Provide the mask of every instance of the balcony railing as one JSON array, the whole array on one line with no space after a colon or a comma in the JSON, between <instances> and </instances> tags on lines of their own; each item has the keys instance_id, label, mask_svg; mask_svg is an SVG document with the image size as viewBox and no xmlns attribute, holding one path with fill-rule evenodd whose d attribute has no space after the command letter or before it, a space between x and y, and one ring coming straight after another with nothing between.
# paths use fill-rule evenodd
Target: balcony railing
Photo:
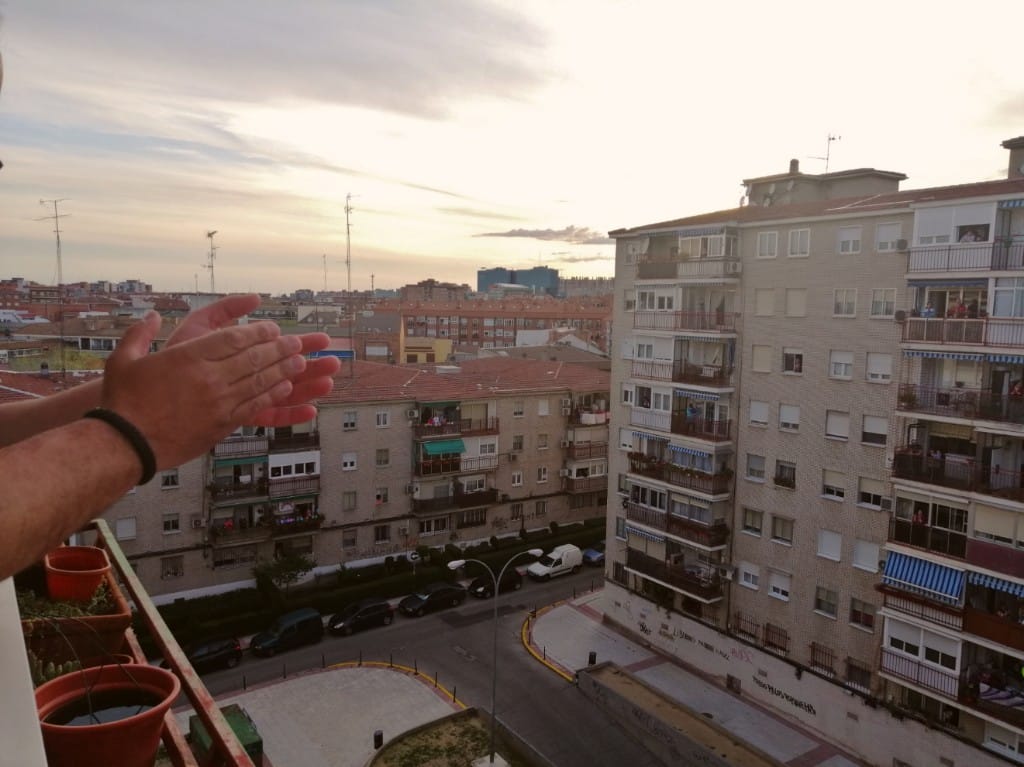
<instances>
[{"instance_id":1,"label":"balcony railing","mask_svg":"<svg viewBox=\"0 0 1024 767\"><path fill-rule=\"evenodd\" d=\"M278 515L272 516L270 525L271 533L276 536L320 530L323 524L323 517L317 513L307 516L298 516Z\"/></svg>"},{"instance_id":2,"label":"balcony railing","mask_svg":"<svg viewBox=\"0 0 1024 767\"><path fill-rule=\"evenodd\" d=\"M958 698L959 680L957 674L927 665L919 660L907 657L884 646L881 650L880 670L884 672L955 700Z\"/></svg>"},{"instance_id":3,"label":"balcony railing","mask_svg":"<svg viewBox=\"0 0 1024 767\"><path fill-rule=\"evenodd\" d=\"M931 457L915 446L905 446L896 449L894 457L893 477L911 480L1017 501L1024 502L1024 471L979 465L976 461L956 456Z\"/></svg>"},{"instance_id":4,"label":"balcony railing","mask_svg":"<svg viewBox=\"0 0 1024 767\"><path fill-rule=\"evenodd\" d=\"M720 600L723 596L722 583L717 574L713 574L703 565L671 565L661 560L647 555L633 549L627 549L626 567L655 579L686 594L708 601Z\"/></svg>"},{"instance_id":5,"label":"balcony railing","mask_svg":"<svg viewBox=\"0 0 1024 767\"><path fill-rule=\"evenodd\" d=\"M608 454L608 442L590 442L588 443L571 443L567 449L567 458L571 460L577 460L599 458L605 458Z\"/></svg>"},{"instance_id":6,"label":"balcony railing","mask_svg":"<svg viewBox=\"0 0 1024 767\"><path fill-rule=\"evenodd\" d=\"M902 591L896 587L879 583L876 587L883 595L883 603L885 607L958 631L963 628L963 613L960 609L939 605L919 595Z\"/></svg>"},{"instance_id":7,"label":"balcony railing","mask_svg":"<svg viewBox=\"0 0 1024 767\"><path fill-rule=\"evenodd\" d=\"M928 387L912 384L901 384L896 402L899 410L971 419L979 419L1007 423L1024 424L1024 398L997 394L987 390L957 387L950 388Z\"/></svg>"},{"instance_id":8,"label":"balcony railing","mask_svg":"<svg viewBox=\"0 0 1024 767\"><path fill-rule=\"evenodd\" d=\"M260 498L267 497L268 491L268 482L264 479L259 479L254 482L241 482L233 480L221 480L213 481L208 487L212 499L215 503L223 501L245 498Z\"/></svg>"},{"instance_id":9,"label":"balcony railing","mask_svg":"<svg viewBox=\"0 0 1024 767\"><path fill-rule=\"evenodd\" d=\"M296 495L315 494L320 492L320 476L300 476L283 479L272 480L269 485L269 498L278 498Z\"/></svg>"},{"instance_id":10,"label":"balcony railing","mask_svg":"<svg viewBox=\"0 0 1024 767\"><path fill-rule=\"evenodd\" d=\"M269 439L265 436L249 436L245 437L229 437L219 442L211 449L215 458L233 458L264 455L268 453Z\"/></svg>"},{"instance_id":11,"label":"balcony railing","mask_svg":"<svg viewBox=\"0 0 1024 767\"><path fill-rule=\"evenodd\" d=\"M715 522L710 525L645 507L630 501L626 501L626 519L657 529L706 548L721 548L728 544L729 528L722 522Z\"/></svg>"},{"instance_id":12,"label":"balcony railing","mask_svg":"<svg viewBox=\"0 0 1024 767\"><path fill-rule=\"evenodd\" d=\"M688 489L711 495L727 494L730 490L732 471L716 474L705 473L692 468L679 466L641 453L634 452L629 454L630 472L667 482L682 488Z\"/></svg>"},{"instance_id":13,"label":"balcony railing","mask_svg":"<svg viewBox=\"0 0 1024 767\"><path fill-rule=\"evenodd\" d=\"M633 324L634 329L674 331L691 330L710 332L734 333L736 329L736 320L740 314L732 312L657 311L634 311Z\"/></svg>"},{"instance_id":14,"label":"balcony railing","mask_svg":"<svg viewBox=\"0 0 1024 767\"><path fill-rule=\"evenodd\" d=\"M689 260L660 260L642 261L637 264L637 280L651 279L710 278L739 277L741 270L741 262L737 259L693 259Z\"/></svg>"},{"instance_id":15,"label":"balcony railing","mask_svg":"<svg viewBox=\"0 0 1024 767\"><path fill-rule=\"evenodd\" d=\"M894 518L890 521L889 540L895 542L938 553L958 559L964 559L966 555L967 538L965 534L923 524Z\"/></svg>"},{"instance_id":16,"label":"balcony railing","mask_svg":"<svg viewBox=\"0 0 1024 767\"><path fill-rule=\"evenodd\" d=\"M498 498L498 490L493 488L467 493L458 491L453 495L432 498L418 499L413 498L413 512L425 513L443 511L457 508L462 509L488 505L496 503Z\"/></svg>"},{"instance_id":17,"label":"balcony railing","mask_svg":"<svg viewBox=\"0 0 1024 767\"><path fill-rule=\"evenodd\" d=\"M587 410L573 409L568 422L573 425L588 426L606 424L610 419L610 412L601 410Z\"/></svg>"},{"instance_id":18,"label":"balcony railing","mask_svg":"<svg viewBox=\"0 0 1024 767\"><path fill-rule=\"evenodd\" d=\"M966 561L971 564L983 569L989 570L1016 578L1024 578L1024 560L1019 549L1009 545L976 538L969 538L967 545Z\"/></svg>"},{"instance_id":19,"label":"balcony railing","mask_svg":"<svg viewBox=\"0 0 1024 767\"><path fill-rule=\"evenodd\" d=\"M481 435L499 433L499 419L494 417L479 419L456 419L442 423L435 423L417 424L414 428L414 435L418 438L451 435Z\"/></svg>"},{"instance_id":20,"label":"balcony railing","mask_svg":"<svg viewBox=\"0 0 1024 767\"><path fill-rule=\"evenodd\" d=\"M967 606L964 610L964 621L963 630L974 635L1019 651L1024 651L1024 630L1017 621L1009 617L1003 617Z\"/></svg>"},{"instance_id":21,"label":"balcony railing","mask_svg":"<svg viewBox=\"0 0 1024 767\"><path fill-rule=\"evenodd\" d=\"M296 433L271 436L269 442L269 447L271 451L285 451L314 450L320 448L320 435L318 431L304 433Z\"/></svg>"},{"instance_id":22,"label":"balcony railing","mask_svg":"<svg viewBox=\"0 0 1024 767\"><path fill-rule=\"evenodd\" d=\"M470 458L444 458L424 459L417 463L415 472L417 476L434 476L446 474L452 474L475 471L494 471L497 467L497 456L482 456Z\"/></svg>"},{"instance_id":23,"label":"balcony railing","mask_svg":"<svg viewBox=\"0 0 1024 767\"><path fill-rule=\"evenodd\" d=\"M632 377L716 387L730 386L732 368L719 365L699 365L683 361L665 361L639 360L633 359L631 373Z\"/></svg>"},{"instance_id":24,"label":"balcony railing","mask_svg":"<svg viewBox=\"0 0 1024 767\"><path fill-rule=\"evenodd\" d=\"M608 478L606 474L601 476L581 477L566 477L564 486L566 491L575 493L586 492L597 492L608 489Z\"/></svg>"},{"instance_id":25,"label":"balcony railing","mask_svg":"<svg viewBox=\"0 0 1024 767\"><path fill-rule=\"evenodd\" d=\"M938 318L908 317L902 324L902 342L907 343L917 342L935 344L983 345L999 347L1024 345L1024 318L989 317L981 318Z\"/></svg>"},{"instance_id":26,"label":"balcony railing","mask_svg":"<svg viewBox=\"0 0 1024 767\"><path fill-rule=\"evenodd\" d=\"M929 272L1015 270L1024 269L1024 243L957 243L931 246L918 246L911 248L908 263L908 272Z\"/></svg>"},{"instance_id":27,"label":"balcony railing","mask_svg":"<svg viewBox=\"0 0 1024 767\"><path fill-rule=\"evenodd\" d=\"M673 412L671 422L671 429L672 433L715 442L728 441L730 437L731 427L731 419L711 419L700 416L691 417L682 412Z\"/></svg>"}]
</instances>

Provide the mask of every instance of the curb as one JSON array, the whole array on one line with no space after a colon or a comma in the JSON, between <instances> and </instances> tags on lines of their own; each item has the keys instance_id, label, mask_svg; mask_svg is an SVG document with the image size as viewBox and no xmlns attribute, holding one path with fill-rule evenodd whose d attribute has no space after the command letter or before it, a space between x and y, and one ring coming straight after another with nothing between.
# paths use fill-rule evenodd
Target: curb
<instances>
[{"instance_id":1,"label":"curb","mask_svg":"<svg viewBox=\"0 0 1024 767\"><path fill-rule=\"evenodd\" d=\"M575 672L547 659L546 653L538 652L532 640L532 622L556 607L566 604L570 600L563 600L544 607L532 614L528 614L521 627L521 641L524 647L531 656L544 666L569 682L575 684L576 680Z\"/></svg>"},{"instance_id":2,"label":"curb","mask_svg":"<svg viewBox=\"0 0 1024 767\"><path fill-rule=\"evenodd\" d=\"M454 692L437 683L437 680L421 672L417 668L381 661L346 661L327 666L325 670L339 670L347 668L354 668L373 667L393 670L414 678L422 683L434 688L439 697L461 710L467 709L467 704L456 698Z\"/></svg>"}]
</instances>

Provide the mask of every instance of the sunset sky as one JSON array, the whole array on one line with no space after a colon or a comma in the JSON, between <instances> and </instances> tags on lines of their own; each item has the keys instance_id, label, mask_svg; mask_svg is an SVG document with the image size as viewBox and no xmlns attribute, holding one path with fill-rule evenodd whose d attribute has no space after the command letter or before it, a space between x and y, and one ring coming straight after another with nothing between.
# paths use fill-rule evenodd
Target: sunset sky
<instances>
[{"instance_id":1,"label":"sunset sky","mask_svg":"<svg viewBox=\"0 0 1024 767\"><path fill-rule=\"evenodd\" d=\"M209 288L207 230L215 230L217 291L320 289L335 289L347 288L345 202L351 193L351 288L392 288L430 277L475 285L478 267L551 265L567 276L611 276L613 250L607 231L738 205L744 178L784 172L793 157L807 173L822 172L830 134L830 171L869 166L908 174L902 188L961 183L1005 176L1007 155L999 142L1024 133L1024 88L1016 40L999 41L1002 29L1020 29L1024 3L984 0L954 9L926 2L864 2L827 7L818 2L732 3L559 1L367 0L305 1L0 0L0 42L5 72L0 112L0 274L56 283L55 238L41 199L62 198L63 281L140 278L168 292Z\"/></svg>"}]
</instances>

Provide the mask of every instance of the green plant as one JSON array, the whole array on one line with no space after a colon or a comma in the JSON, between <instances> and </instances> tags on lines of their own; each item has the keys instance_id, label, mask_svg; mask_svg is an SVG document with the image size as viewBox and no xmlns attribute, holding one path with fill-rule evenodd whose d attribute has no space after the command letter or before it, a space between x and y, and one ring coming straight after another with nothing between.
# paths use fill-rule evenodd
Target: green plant
<instances>
[{"instance_id":1,"label":"green plant","mask_svg":"<svg viewBox=\"0 0 1024 767\"><path fill-rule=\"evenodd\" d=\"M262 562L254 567L253 571L258 583L263 579L267 579L287 597L288 589L302 577L315 568L316 564L315 560L303 554L291 553L268 562Z\"/></svg>"}]
</instances>

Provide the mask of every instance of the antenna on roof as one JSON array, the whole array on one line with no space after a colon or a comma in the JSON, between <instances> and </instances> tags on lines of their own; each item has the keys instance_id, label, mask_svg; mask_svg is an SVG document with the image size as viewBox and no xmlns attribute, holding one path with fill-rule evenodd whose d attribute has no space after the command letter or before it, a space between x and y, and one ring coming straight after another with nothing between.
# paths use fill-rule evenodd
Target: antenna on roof
<instances>
[{"instance_id":1,"label":"antenna on roof","mask_svg":"<svg viewBox=\"0 0 1024 767\"><path fill-rule=\"evenodd\" d=\"M825 169L824 171L827 175L829 166L831 143L834 141L841 140L842 137L838 135L833 135L830 133L827 137L826 155L822 157L818 156L813 156L809 159L817 159L825 161Z\"/></svg>"},{"instance_id":2,"label":"antenna on roof","mask_svg":"<svg viewBox=\"0 0 1024 767\"><path fill-rule=\"evenodd\" d=\"M53 215L45 216L35 220L50 220L54 221L56 240L57 279L57 292L60 334L60 352L62 381L66 381L65 346L64 294L62 264L62 255L60 225L60 219L72 214L60 214L58 210L58 204L65 201L69 198L60 198L58 199L40 199L39 204L43 206L53 205Z\"/></svg>"},{"instance_id":3,"label":"antenna on roof","mask_svg":"<svg viewBox=\"0 0 1024 767\"><path fill-rule=\"evenodd\" d=\"M215 252L217 248L215 247L213 237L217 234L217 230L209 230L206 234L210 241L210 250L208 256L208 264L202 266L210 271L210 290L211 294L215 294L215 283L214 270Z\"/></svg>"}]
</instances>

